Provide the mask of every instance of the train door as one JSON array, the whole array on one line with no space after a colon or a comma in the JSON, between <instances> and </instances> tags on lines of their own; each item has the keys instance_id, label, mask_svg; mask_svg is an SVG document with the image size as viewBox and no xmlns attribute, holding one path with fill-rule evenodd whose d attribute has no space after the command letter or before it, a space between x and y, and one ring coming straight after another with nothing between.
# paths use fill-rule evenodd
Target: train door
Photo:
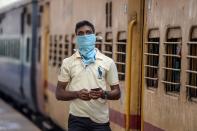
<instances>
[{"instance_id":1,"label":"train door","mask_svg":"<svg viewBox=\"0 0 197 131\"><path fill-rule=\"evenodd\" d=\"M46 91L48 86L48 57L49 41L49 21L50 23L49 16L49 3L45 3L42 7L41 5L42 8L39 8L42 10L41 25L42 25L41 30L41 37L42 35L41 43L41 53L42 51L41 56L41 86L43 91L42 98L43 100L44 98L43 104L44 104L42 108L41 109L42 113L46 113L47 111L46 106L47 102L48 98L47 100L47 95Z\"/></svg>"},{"instance_id":2,"label":"train door","mask_svg":"<svg viewBox=\"0 0 197 131\"><path fill-rule=\"evenodd\" d=\"M128 29L128 34L127 49L126 54L127 52L126 61L126 103L126 121L125 125L126 131L128 131L133 130L131 131L141 130L141 121L142 117L141 112L141 99L142 93L141 95L142 85L142 70L143 44L143 33L144 13L143 14L144 6L144 0L128 0L128 22L129 20Z\"/></svg>"}]
</instances>

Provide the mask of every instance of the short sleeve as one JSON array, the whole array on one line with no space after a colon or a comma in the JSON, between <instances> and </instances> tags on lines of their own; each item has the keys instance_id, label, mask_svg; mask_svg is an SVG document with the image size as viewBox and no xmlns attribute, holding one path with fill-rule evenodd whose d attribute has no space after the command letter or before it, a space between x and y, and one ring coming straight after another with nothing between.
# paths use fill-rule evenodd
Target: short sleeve
<instances>
[{"instance_id":1,"label":"short sleeve","mask_svg":"<svg viewBox=\"0 0 197 131\"><path fill-rule=\"evenodd\" d=\"M113 61L110 66L109 71L107 73L107 81L109 84L110 85L115 85L119 84L118 74L116 65L115 65L114 61Z\"/></svg>"},{"instance_id":2,"label":"short sleeve","mask_svg":"<svg viewBox=\"0 0 197 131\"><path fill-rule=\"evenodd\" d=\"M69 74L70 71L69 70L68 63L64 62L66 61L63 61L60 69L58 77L58 81L65 82L71 81L70 80L70 72Z\"/></svg>"}]
</instances>

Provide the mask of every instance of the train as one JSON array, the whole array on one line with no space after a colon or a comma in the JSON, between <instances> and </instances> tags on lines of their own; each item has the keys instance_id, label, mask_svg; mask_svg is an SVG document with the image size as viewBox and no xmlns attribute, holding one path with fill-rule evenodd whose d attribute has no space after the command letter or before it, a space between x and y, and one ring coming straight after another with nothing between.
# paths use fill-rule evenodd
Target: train
<instances>
[{"instance_id":1,"label":"train","mask_svg":"<svg viewBox=\"0 0 197 131\"><path fill-rule=\"evenodd\" d=\"M96 41L96 47L103 53L114 60L117 66L120 83L121 97L119 101L109 101L110 125L113 131L196 131L197 113L197 0L20 0L20 1L0 10L0 91L14 99L18 104L26 106L34 112L37 112L49 118L65 131L67 128L69 102L59 101L55 98L56 83L62 60L72 55L75 51L75 34L74 29L77 22L81 20L87 20L91 22L95 25L96 33L97 38L103 38Z\"/></svg>"}]
</instances>

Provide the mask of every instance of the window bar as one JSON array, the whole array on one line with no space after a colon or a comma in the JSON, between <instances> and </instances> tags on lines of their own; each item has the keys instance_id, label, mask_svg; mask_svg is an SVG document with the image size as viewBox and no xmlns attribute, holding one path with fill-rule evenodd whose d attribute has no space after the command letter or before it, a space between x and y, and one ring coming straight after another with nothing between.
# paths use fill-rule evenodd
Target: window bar
<instances>
[{"instance_id":1,"label":"window bar","mask_svg":"<svg viewBox=\"0 0 197 131\"><path fill-rule=\"evenodd\" d=\"M187 87L197 89L197 86L187 85L185 86Z\"/></svg>"},{"instance_id":2,"label":"window bar","mask_svg":"<svg viewBox=\"0 0 197 131\"><path fill-rule=\"evenodd\" d=\"M145 42L145 44L158 44L159 46L159 42Z\"/></svg>"},{"instance_id":3,"label":"window bar","mask_svg":"<svg viewBox=\"0 0 197 131\"><path fill-rule=\"evenodd\" d=\"M126 74L122 72L118 72L118 74L123 75L124 75Z\"/></svg>"},{"instance_id":4,"label":"window bar","mask_svg":"<svg viewBox=\"0 0 197 131\"><path fill-rule=\"evenodd\" d=\"M121 62L114 62L117 64L125 65L125 63Z\"/></svg>"},{"instance_id":5,"label":"window bar","mask_svg":"<svg viewBox=\"0 0 197 131\"><path fill-rule=\"evenodd\" d=\"M158 78L146 77L144 77L146 79L153 80L157 81L155 80L158 80Z\"/></svg>"},{"instance_id":6,"label":"window bar","mask_svg":"<svg viewBox=\"0 0 197 131\"><path fill-rule=\"evenodd\" d=\"M155 56L159 56L159 54L149 53L144 53L144 55Z\"/></svg>"},{"instance_id":7,"label":"window bar","mask_svg":"<svg viewBox=\"0 0 197 131\"><path fill-rule=\"evenodd\" d=\"M181 42L164 42L164 44L170 45L181 44Z\"/></svg>"},{"instance_id":8,"label":"window bar","mask_svg":"<svg viewBox=\"0 0 197 131\"><path fill-rule=\"evenodd\" d=\"M181 69L171 68L166 67L162 67L162 69L170 70L177 71L181 71Z\"/></svg>"},{"instance_id":9,"label":"window bar","mask_svg":"<svg viewBox=\"0 0 197 131\"><path fill-rule=\"evenodd\" d=\"M112 52L108 51L103 51L103 52L108 54L112 54Z\"/></svg>"},{"instance_id":10,"label":"window bar","mask_svg":"<svg viewBox=\"0 0 197 131\"><path fill-rule=\"evenodd\" d=\"M191 42L186 43L189 45L197 45L197 42L189 41Z\"/></svg>"},{"instance_id":11,"label":"window bar","mask_svg":"<svg viewBox=\"0 0 197 131\"><path fill-rule=\"evenodd\" d=\"M162 83L174 85L180 85L180 83L178 83L166 81L162 80L164 81L161 81Z\"/></svg>"},{"instance_id":12,"label":"window bar","mask_svg":"<svg viewBox=\"0 0 197 131\"><path fill-rule=\"evenodd\" d=\"M104 44L108 45L112 45L112 42L104 42Z\"/></svg>"},{"instance_id":13,"label":"window bar","mask_svg":"<svg viewBox=\"0 0 197 131\"><path fill-rule=\"evenodd\" d=\"M174 57L181 58L181 56L180 55L168 54L163 54L163 56L170 57Z\"/></svg>"},{"instance_id":14,"label":"window bar","mask_svg":"<svg viewBox=\"0 0 197 131\"><path fill-rule=\"evenodd\" d=\"M197 56L189 55L187 55L187 58L190 58L197 59Z\"/></svg>"},{"instance_id":15,"label":"window bar","mask_svg":"<svg viewBox=\"0 0 197 131\"><path fill-rule=\"evenodd\" d=\"M145 66L145 67L154 68L158 69L158 66L146 65Z\"/></svg>"},{"instance_id":16,"label":"window bar","mask_svg":"<svg viewBox=\"0 0 197 131\"><path fill-rule=\"evenodd\" d=\"M116 42L116 44L125 45L126 45L126 42Z\"/></svg>"},{"instance_id":17,"label":"window bar","mask_svg":"<svg viewBox=\"0 0 197 131\"><path fill-rule=\"evenodd\" d=\"M117 54L121 54L126 55L126 53L124 52L114 52Z\"/></svg>"},{"instance_id":18,"label":"window bar","mask_svg":"<svg viewBox=\"0 0 197 131\"><path fill-rule=\"evenodd\" d=\"M187 73L190 73L197 74L197 71L190 70L186 70Z\"/></svg>"}]
</instances>

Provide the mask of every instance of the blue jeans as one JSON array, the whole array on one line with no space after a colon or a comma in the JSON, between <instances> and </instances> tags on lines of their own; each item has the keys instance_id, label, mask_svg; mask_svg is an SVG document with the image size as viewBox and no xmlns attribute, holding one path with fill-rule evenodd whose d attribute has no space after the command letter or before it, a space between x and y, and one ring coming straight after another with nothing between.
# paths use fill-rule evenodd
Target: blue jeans
<instances>
[{"instance_id":1,"label":"blue jeans","mask_svg":"<svg viewBox=\"0 0 197 131\"><path fill-rule=\"evenodd\" d=\"M68 124L68 131L111 131L111 130L109 122L105 123L97 123L91 120L90 118L86 117L78 117L71 114L69 115Z\"/></svg>"}]
</instances>

